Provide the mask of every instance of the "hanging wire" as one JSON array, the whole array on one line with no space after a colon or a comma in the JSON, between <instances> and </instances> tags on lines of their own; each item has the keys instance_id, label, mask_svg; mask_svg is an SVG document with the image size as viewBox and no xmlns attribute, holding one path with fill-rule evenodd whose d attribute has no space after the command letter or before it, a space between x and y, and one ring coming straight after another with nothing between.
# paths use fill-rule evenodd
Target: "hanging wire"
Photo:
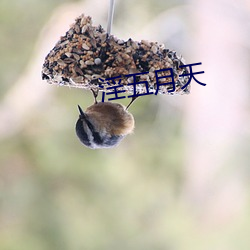
<instances>
[{"instance_id":1,"label":"hanging wire","mask_svg":"<svg viewBox=\"0 0 250 250\"><path fill-rule=\"evenodd\" d=\"M114 10L115 3L115 0L110 0L110 4L109 8L108 17L107 32L109 35L111 32L113 20Z\"/></svg>"}]
</instances>

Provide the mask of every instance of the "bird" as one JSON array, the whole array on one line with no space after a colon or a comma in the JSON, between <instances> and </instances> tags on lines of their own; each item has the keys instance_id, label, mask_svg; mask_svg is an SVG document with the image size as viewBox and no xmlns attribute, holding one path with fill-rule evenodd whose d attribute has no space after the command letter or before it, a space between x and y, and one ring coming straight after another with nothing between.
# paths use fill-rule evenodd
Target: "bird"
<instances>
[{"instance_id":1,"label":"bird","mask_svg":"<svg viewBox=\"0 0 250 250\"><path fill-rule=\"evenodd\" d=\"M82 144L87 147L91 149L110 148L117 146L127 135L132 133L134 129L135 125L134 117L128 110L129 107L134 101L137 97L132 98L132 99L128 106L126 107L122 104L110 102L97 102L98 91L92 91L95 99L95 103L89 107L84 112L78 104L79 116L75 128L76 134Z\"/></svg>"}]
</instances>

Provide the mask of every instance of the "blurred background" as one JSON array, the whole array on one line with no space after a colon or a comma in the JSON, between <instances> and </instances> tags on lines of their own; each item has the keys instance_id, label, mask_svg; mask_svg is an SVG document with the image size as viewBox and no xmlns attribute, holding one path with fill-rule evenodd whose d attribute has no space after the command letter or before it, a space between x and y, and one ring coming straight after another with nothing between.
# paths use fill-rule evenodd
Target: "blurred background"
<instances>
[{"instance_id":1,"label":"blurred background","mask_svg":"<svg viewBox=\"0 0 250 250\"><path fill-rule=\"evenodd\" d=\"M82 13L92 16L94 24L106 27L109 0L72 1L68 0L1 0L0 5L0 222L0 250L108 250L112 249L127 250L236 250L249 250L250 246L250 139L250 91L249 87L250 45L250 0L157 0L116 0L114 23L112 33L122 39L148 40L164 43L166 48L175 50L185 58L187 63L203 62L193 70L206 72L196 77L207 86L202 86L193 81L190 96L146 96L137 100L130 110L136 119L135 133L127 137L116 149L91 150L82 146L75 135L74 126L78 117L77 104L86 107L94 102L90 91L49 85L41 80L41 70L44 58L78 15ZM125 106L129 99L124 99Z\"/></svg>"}]
</instances>

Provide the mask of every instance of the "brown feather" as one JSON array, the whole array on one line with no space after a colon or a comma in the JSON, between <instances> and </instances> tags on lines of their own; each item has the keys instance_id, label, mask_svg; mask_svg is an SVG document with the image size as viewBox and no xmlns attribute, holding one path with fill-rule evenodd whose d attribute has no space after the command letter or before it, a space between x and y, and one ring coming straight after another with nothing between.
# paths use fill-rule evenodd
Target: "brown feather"
<instances>
[{"instance_id":1,"label":"brown feather","mask_svg":"<svg viewBox=\"0 0 250 250\"><path fill-rule=\"evenodd\" d=\"M98 131L102 131L105 130L112 135L126 135L132 133L134 128L134 119L132 115L127 111L123 105L117 103L105 102L101 102L91 106L86 109L86 114L97 129Z\"/></svg>"}]
</instances>

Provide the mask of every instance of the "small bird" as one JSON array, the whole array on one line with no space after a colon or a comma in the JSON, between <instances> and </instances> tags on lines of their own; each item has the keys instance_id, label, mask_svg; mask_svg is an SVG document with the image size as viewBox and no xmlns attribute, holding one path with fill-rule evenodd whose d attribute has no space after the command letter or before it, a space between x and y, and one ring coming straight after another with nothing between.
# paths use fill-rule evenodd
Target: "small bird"
<instances>
[{"instance_id":1,"label":"small bird","mask_svg":"<svg viewBox=\"0 0 250 250\"><path fill-rule=\"evenodd\" d=\"M136 98L133 98L127 107L127 108L119 103L103 102L97 102L96 98L98 94L92 90L95 99L95 103L86 109L85 113L79 105L78 106L79 112L80 114L75 127L77 136L83 144L87 147L92 149L105 148L110 148L118 145L123 138L127 135L133 132L134 126L134 119L131 113L127 111L128 108Z\"/></svg>"}]
</instances>

